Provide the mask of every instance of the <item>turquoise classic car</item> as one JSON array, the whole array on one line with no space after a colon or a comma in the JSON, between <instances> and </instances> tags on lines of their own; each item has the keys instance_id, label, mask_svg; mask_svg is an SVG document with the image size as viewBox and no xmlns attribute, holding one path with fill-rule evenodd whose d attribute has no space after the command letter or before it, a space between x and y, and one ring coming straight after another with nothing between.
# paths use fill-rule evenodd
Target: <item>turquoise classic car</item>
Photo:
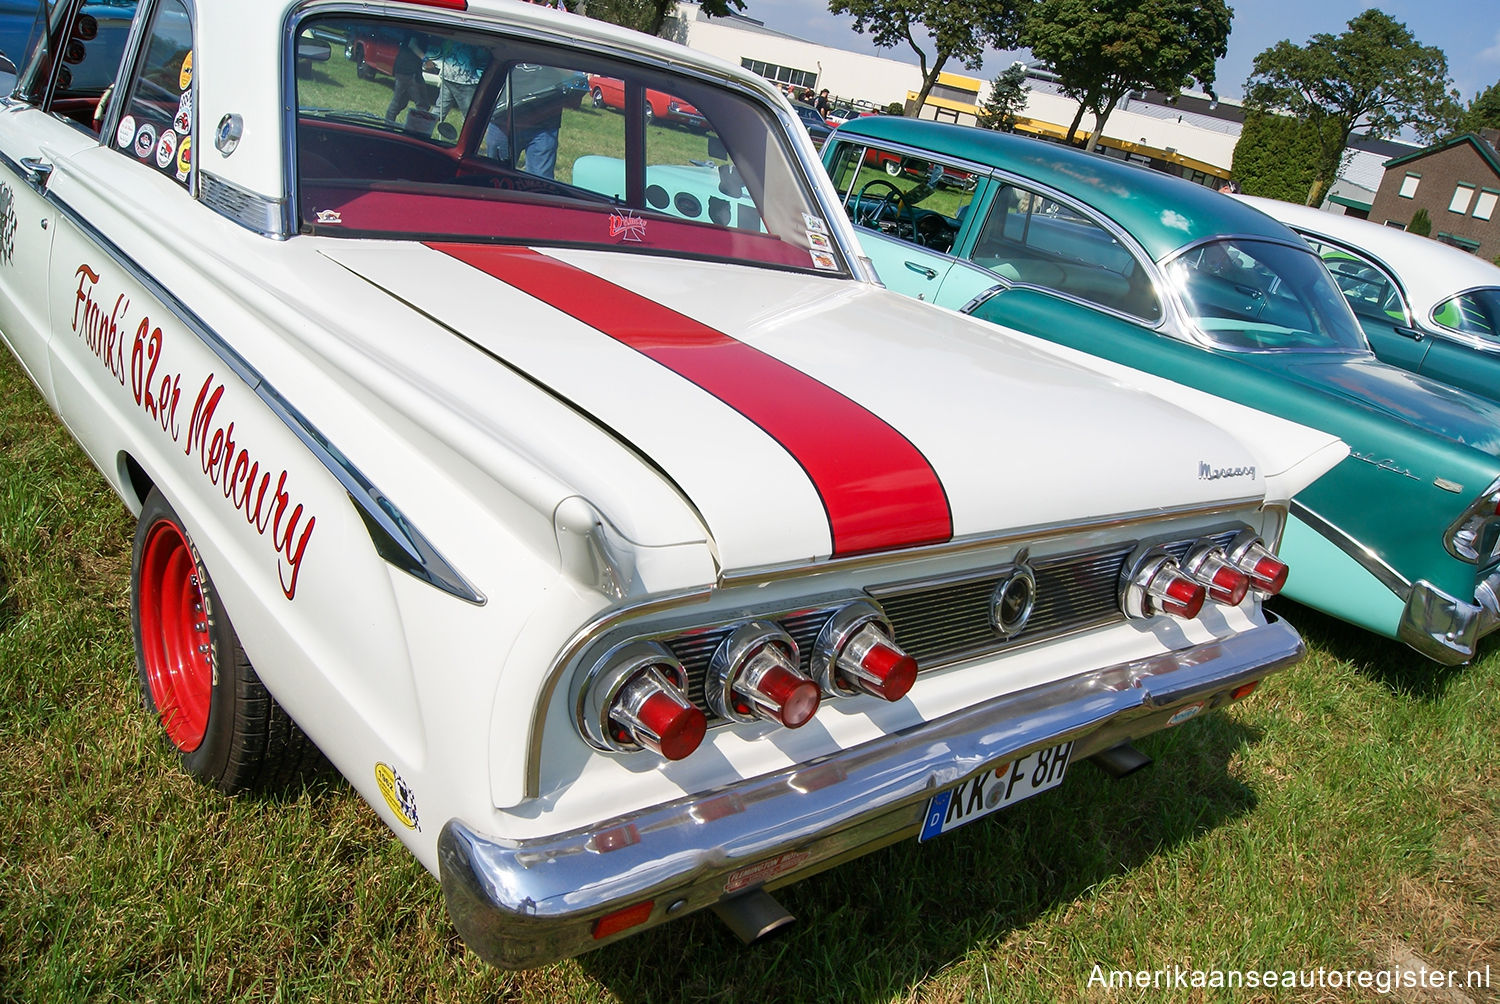
<instances>
[{"instance_id":1,"label":"turquoise classic car","mask_svg":"<svg viewBox=\"0 0 1500 1004\"><path fill-rule=\"evenodd\" d=\"M1500 405L1377 360L1351 310L1319 258L1290 230L1256 209L1184 180L1076 149L979 129L893 117L851 120L831 136L822 157L875 269L886 285L913 296L1121 363L1121 380L1149 380L1139 370L1339 435L1352 455L1295 498L1282 550L1296 571L1284 593L1312 607L1405 643L1432 659L1454 665L1472 659L1478 639L1500 626ZM939 178L963 171L977 179L972 189L943 188ZM895 156L903 167L894 174L874 167ZM1202 478L1233 476L1203 463Z\"/></svg>"}]
</instances>

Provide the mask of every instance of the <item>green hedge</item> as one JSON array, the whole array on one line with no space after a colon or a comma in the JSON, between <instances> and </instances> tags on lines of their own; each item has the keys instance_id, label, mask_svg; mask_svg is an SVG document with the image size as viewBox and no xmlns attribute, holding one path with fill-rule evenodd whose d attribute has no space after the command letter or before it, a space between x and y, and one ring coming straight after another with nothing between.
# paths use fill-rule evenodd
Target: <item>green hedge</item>
<instances>
[{"instance_id":1,"label":"green hedge","mask_svg":"<svg viewBox=\"0 0 1500 1004\"><path fill-rule=\"evenodd\" d=\"M1241 135L1235 149L1232 171L1243 192L1300 204L1305 202L1315 176L1318 151L1315 137L1301 120L1257 111L1247 111Z\"/></svg>"}]
</instances>

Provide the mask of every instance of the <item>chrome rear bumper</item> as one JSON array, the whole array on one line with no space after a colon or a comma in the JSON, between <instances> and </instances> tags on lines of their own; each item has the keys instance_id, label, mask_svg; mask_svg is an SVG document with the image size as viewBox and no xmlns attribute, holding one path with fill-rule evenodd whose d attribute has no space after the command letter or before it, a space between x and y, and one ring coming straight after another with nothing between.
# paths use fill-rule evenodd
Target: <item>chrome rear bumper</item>
<instances>
[{"instance_id":1,"label":"chrome rear bumper","mask_svg":"<svg viewBox=\"0 0 1500 1004\"><path fill-rule=\"evenodd\" d=\"M987 764L1074 740L1073 761L1166 727L1174 713L1193 702L1206 702L1205 711L1228 701L1234 688L1296 663L1304 651L1299 634L1285 622L1269 617L1269 624L1217 642L1109 667L1002 697L814 762L606 820L588 829L521 841L483 835L456 819L447 822L439 838L441 884L454 925L473 951L498 967L525 968L568 957L751 889L777 887L919 833L928 798ZM625 930L595 938L598 918L635 906L643 919Z\"/></svg>"}]
</instances>

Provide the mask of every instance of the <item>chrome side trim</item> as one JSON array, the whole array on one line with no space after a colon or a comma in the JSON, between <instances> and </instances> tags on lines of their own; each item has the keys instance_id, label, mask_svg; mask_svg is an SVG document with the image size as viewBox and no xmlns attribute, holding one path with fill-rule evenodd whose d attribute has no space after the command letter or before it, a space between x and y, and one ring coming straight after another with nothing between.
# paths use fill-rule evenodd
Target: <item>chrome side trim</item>
<instances>
[{"instance_id":1,"label":"chrome side trim","mask_svg":"<svg viewBox=\"0 0 1500 1004\"><path fill-rule=\"evenodd\" d=\"M1409 598L1413 585L1411 581L1393 568L1366 546L1353 538L1334 524L1294 498L1290 505L1290 513L1342 551L1373 576L1399 598L1405 601Z\"/></svg>"},{"instance_id":2,"label":"chrome side trim","mask_svg":"<svg viewBox=\"0 0 1500 1004\"><path fill-rule=\"evenodd\" d=\"M1233 688L1290 666L1305 653L1300 637L1287 623L1271 617L1267 624L1227 638L1131 662L1090 669L1068 679L996 697L942 718L803 765L602 820L598 824L551 836L523 839L484 834L460 819L448 820L438 839L440 879L450 915L469 948L496 965L518 969L572 956L614 939L592 937L595 920L622 907L653 901L649 919L615 938L713 904L744 889L781 886L920 832L930 797L993 763L1072 740L1074 761L1169 726L1173 712L1196 701L1216 706L1229 699Z\"/></svg>"},{"instance_id":3,"label":"chrome side trim","mask_svg":"<svg viewBox=\"0 0 1500 1004\"><path fill-rule=\"evenodd\" d=\"M405 516L398 507L326 438L315 426L270 385L246 359L124 251L65 202L48 191L46 198L59 212L141 285L228 366L313 454L342 485L363 520L378 554L387 562L434 587L476 605L483 605L487 599L458 572Z\"/></svg>"},{"instance_id":4,"label":"chrome side trim","mask_svg":"<svg viewBox=\"0 0 1500 1004\"><path fill-rule=\"evenodd\" d=\"M1075 533L1150 524L1172 519L1217 515L1262 508L1263 498L1247 497L1204 506L1166 507L1151 511L1078 521L1047 524L906 549L829 559L822 562L758 568L721 576L715 585L654 597L638 603L608 608L579 628L560 650L542 686L531 718L524 793L529 799L539 795L542 734L547 712L567 668L575 663L585 648L620 621L665 613L689 604L706 602L717 589L741 586L754 586L809 574L810 569L822 573L851 571L876 565L961 554L1003 546L1014 542L1046 540ZM956 579L972 573L954 573ZM809 607L817 602L808 598Z\"/></svg>"}]
</instances>

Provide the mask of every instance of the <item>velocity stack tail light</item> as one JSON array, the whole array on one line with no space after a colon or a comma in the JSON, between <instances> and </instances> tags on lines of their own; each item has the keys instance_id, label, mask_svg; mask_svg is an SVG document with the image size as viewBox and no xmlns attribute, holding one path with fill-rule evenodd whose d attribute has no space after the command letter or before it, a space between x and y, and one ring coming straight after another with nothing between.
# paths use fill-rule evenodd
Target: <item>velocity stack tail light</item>
<instances>
[{"instance_id":1,"label":"velocity stack tail light","mask_svg":"<svg viewBox=\"0 0 1500 1004\"><path fill-rule=\"evenodd\" d=\"M635 642L613 649L600 661L584 694L584 726L590 740L599 747L624 753L645 748L669 760L680 760L692 753L706 736L707 716L686 698L687 675L681 664L664 646L653 642Z\"/></svg>"},{"instance_id":2,"label":"velocity stack tail light","mask_svg":"<svg viewBox=\"0 0 1500 1004\"><path fill-rule=\"evenodd\" d=\"M1228 561L1249 577L1254 588L1268 595L1277 595L1284 588L1289 572L1289 566L1271 553L1259 536L1249 530L1240 532L1231 542L1227 551Z\"/></svg>"},{"instance_id":3,"label":"velocity stack tail light","mask_svg":"<svg viewBox=\"0 0 1500 1004\"><path fill-rule=\"evenodd\" d=\"M1251 577L1230 562L1227 553L1223 548L1207 542L1201 542L1186 556L1182 567L1194 580L1205 587L1208 598L1215 602L1237 606L1244 600L1251 587Z\"/></svg>"},{"instance_id":4,"label":"velocity stack tail light","mask_svg":"<svg viewBox=\"0 0 1500 1004\"><path fill-rule=\"evenodd\" d=\"M799 728L813 717L819 706L821 695L818 685L800 671L798 646L788 633L778 625L765 621L752 621L737 628L720 646L710 662L706 685L706 695L710 708L718 715L738 722L751 722L761 719L770 720L789 728Z\"/></svg>"},{"instance_id":5,"label":"velocity stack tail light","mask_svg":"<svg viewBox=\"0 0 1500 1004\"><path fill-rule=\"evenodd\" d=\"M1143 618L1165 613L1190 620L1198 615L1207 597L1207 589L1183 570L1173 558L1160 548L1154 548L1146 551L1133 561L1127 561L1122 572L1121 587L1121 604L1123 612L1130 618Z\"/></svg>"},{"instance_id":6,"label":"velocity stack tail light","mask_svg":"<svg viewBox=\"0 0 1500 1004\"><path fill-rule=\"evenodd\" d=\"M837 697L858 693L870 694L891 702L899 701L911 689L917 674L917 663L895 643L889 621L874 603L859 599L838 610L824 626L815 642L811 662L811 671L824 695Z\"/></svg>"}]
</instances>

